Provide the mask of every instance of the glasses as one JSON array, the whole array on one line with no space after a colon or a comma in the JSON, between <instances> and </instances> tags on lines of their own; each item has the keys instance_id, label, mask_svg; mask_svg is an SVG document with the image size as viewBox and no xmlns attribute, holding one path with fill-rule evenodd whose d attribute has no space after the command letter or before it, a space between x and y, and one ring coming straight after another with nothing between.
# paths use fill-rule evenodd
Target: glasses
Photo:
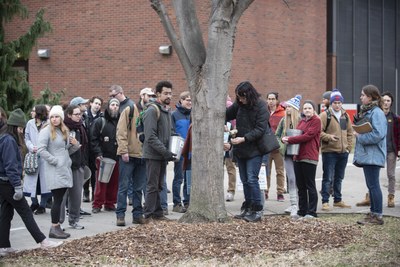
<instances>
[{"instance_id":1,"label":"glasses","mask_svg":"<svg viewBox=\"0 0 400 267\"><path fill-rule=\"evenodd\" d=\"M80 113L75 113L71 115L78 116L79 116L79 117L83 115Z\"/></svg>"},{"instance_id":2,"label":"glasses","mask_svg":"<svg viewBox=\"0 0 400 267\"><path fill-rule=\"evenodd\" d=\"M117 92L119 93L109 95L110 98L114 98L122 92Z\"/></svg>"}]
</instances>

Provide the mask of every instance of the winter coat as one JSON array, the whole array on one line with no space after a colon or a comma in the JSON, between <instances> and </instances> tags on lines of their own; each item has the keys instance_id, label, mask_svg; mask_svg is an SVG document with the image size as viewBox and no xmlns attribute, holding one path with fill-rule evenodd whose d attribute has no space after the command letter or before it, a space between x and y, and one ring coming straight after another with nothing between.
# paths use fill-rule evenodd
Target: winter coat
<instances>
[{"instance_id":1,"label":"winter coat","mask_svg":"<svg viewBox=\"0 0 400 267\"><path fill-rule=\"evenodd\" d=\"M334 114L332 107L328 107L332 118L331 119L327 129L326 127L327 123L327 112L323 112L320 114L321 124L321 153L330 152L341 153L350 152L352 148L353 138L353 131L349 117L344 109L341 110L341 116L339 122ZM336 141L332 141L329 135L334 135L339 139Z\"/></svg>"},{"instance_id":2,"label":"winter coat","mask_svg":"<svg viewBox=\"0 0 400 267\"><path fill-rule=\"evenodd\" d=\"M168 160L170 154L168 150L170 136L174 133L173 126L171 120L171 115L168 109L160 104L157 100L155 103L159 108L160 114L159 119L155 107L150 105L146 110L143 117L144 124L144 128L145 140L143 146L143 158L157 160Z\"/></svg>"},{"instance_id":3,"label":"winter coat","mask_svg":"<svg viewBox=\"0 0 400 267\"><path fill-rule=\"evenodd\" d=\"M20 150L16 141L14 137L9 134L5 133L0 136L0 176L2 180L8 180L13 187L21 186L22 182L21 183L22 173L22 159Z\"/></svg>"},{"instance_id":4,"label":"winter coat","mask_svg":"<svg viewBox=\"0 0 400 267\"><path fill-rule=\"evenodd\" d=\"M318 162L319 158L320 141L321 125L321 121L318 115L313 115L308 121L305 117L300 121L296 129L302 130L303 132L301 135L288 137L288 144L300 144L299 153L298 155L294 156L293 161L307 161Z\"/></svg>"},{"instance_id":5,"label":"winter coat","mask_svg":"<svg viewBox=\"0 0 400 267\"><path fill-rule=\"evenodd\" d=\"M242 158L252 158L256 156L263 156L259 150L258 146L258 142L262 137L266 131L270 131L268 124L269 114L266 103L263 100L259 99L257 103L253 106L245 105L240 105L236 102L231 105L226 111L226 121L230 121L236 118L236 127L238 131L236 137L245 137L245 142L233 146L233 153L235 157Z\"/></svg>"},{"instance_id":6,"label":"winter coat","mask_svg":"<svg viewBox=\"0 0 400 267\"><path fill-rule=\"evenodd\" d=\"M387 126L387 122L386 117L383 111L379 107L375 107L366 112L364 116L369 119L373 129L371 132L360 134L356 137L356 142L354 156L353 160L353 164L357 166L369 165L373 165L378 166L383 168L385 166L387 150L386 143Z\"/></svg>"},{"instance_id":7,"label":"winter coat","mask_svg":"<svg viewBox=\"0 0 400 267\"><path fill-rule=\"evenodd\" d=\"M278 125L281 120L285 115L285 108L280 104L278 104L275 111L271 114L270 115L269 120L270 126L272 130L273 133L275 133Z\"/></svg>"},{"instance_id":8,"label":"winter coat","mask_svg":"<svg viewBox=\"0 0 400 267\"><path fill-rule=\"evenodd\" d=\"M38 150L39 156L43 158L44 162L44 167L46 170L44 174L48 190L63 188L71 188L73 184L71 165L73 165L69 154L79 150L79 145L75 146L71 145L68 138L64 141L62 133L60 129L56 129L56 137L53 141L51 138L50 131L50 124L40 131L38 141Z\"/></svg>"},{"instance_id":9,"label":"winter coat","mask_svg":"<svg viewBox=\"0 0 400 267\"><path fill-rule=\"evenodd\" d=\"M136 127L136 121L139 116L138 110L134 104L134 107L133 117L131 122L130 129L128 129L129 121L130 105L123 109L120 115L117 127L116 137L118 145L117 151L117 155L122 155L128 153L129 157L138 158L142 158L142 144L139 140L137 136Z\"/></svg>"},{"instance_id":10,"label":"winter coat","mask_svg":"<svg viewBox=\"0 0 400 267\"><path fill-rule=\"evenodd\" d=\"M177 134L185 139L190 125L191 121L190 117L191 111L190 109L187 109L181 106L181 104L177 104L179 105L176 105L176 110L172 112L171 117L172 115L172 121L175 131Z\"/></svg>"},{"instance_id":11,"label":"winter coat","mask_svg":"<svg viewBox=\"0 0 400 267\"><path fill-rule=\"evenodd\" d=\"M40 174L41 176L39 180L40 184L40 190L41 190L40 194L49 194L51 193L47 186L46 181L43 176L46 171L44 165L42 157L38 156L38 172L31 174L25 174L24 178L23 191L25 196L35 197L37 192L37 182ZM33 153L33 148L34 146L38 147L38 140L39 132L35 119L32 119L27 122L25 130L25 143L27 148L29 152Z\"/></svg>"},{"instance_id":12,"label":"winter coat","mask_svg":"<svg viewBox=\"0 0 400 267\"><path fill-rule=\"evenodd\" d=\"M101 156L112 159L117 160L117 147L118 147L116 135L119 116L116 118L112 118L109 114L107 109L104 114L104 118L100 118L95 121L92 125L91 130L92 135L91 140L91 150L94 158Z\"/></svg>"}]
</instances>

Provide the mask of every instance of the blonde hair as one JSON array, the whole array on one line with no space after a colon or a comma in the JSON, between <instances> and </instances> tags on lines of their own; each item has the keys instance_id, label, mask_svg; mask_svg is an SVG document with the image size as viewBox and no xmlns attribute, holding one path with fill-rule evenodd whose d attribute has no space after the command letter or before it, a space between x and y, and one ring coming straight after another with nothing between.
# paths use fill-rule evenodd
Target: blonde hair
<instances>
[{"instance_id":1,"label":"blonde hair","mask_svg":"<svg viewBox=\"0 0 400 267\"><path fill-rule=\"evenodd\" d=\"M60 125L61 126L54 126L51 122L49 123L50 127L50 136L51 140L55 140L56 136L56 128L59 128L61 131L63 136L63 140L67 140L67 139L69 135L69 131L68 127L64 124L63 120L61 120Z\"/></svg>"},{"instance_id":2,"label":"blonde hair","mask_svg":"<svg viewBox=\"0 0 400 267\"><path fill-rule=\"evenodd\" d=\"M297 109L293 108L291 110L290 116L286 111L285 129L285 133L287 129L296 129L299 122L301 118L300 113Z\"/></svg>"}]
</instances>

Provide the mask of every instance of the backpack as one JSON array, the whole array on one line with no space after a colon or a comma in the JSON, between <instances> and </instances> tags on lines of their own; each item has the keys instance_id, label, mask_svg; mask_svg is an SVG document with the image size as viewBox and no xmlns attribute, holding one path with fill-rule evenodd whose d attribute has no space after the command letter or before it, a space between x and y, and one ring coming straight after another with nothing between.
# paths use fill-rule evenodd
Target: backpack
<instances>
[{"instance_id":1,"label":"backpack","mask_svg":"<svg viewBox=\"0 0 400 267\"><path fill-rule=\"evenodd\" d=\"M326 109L325 111L327 115L327 123L325 127L324 132L326 132L326 129L327 131L329 124L330 126L331 118L331 113L329 109ZM348 123L349 119L347 112L344 113L346 120L346 124Z\"/></svg>"},{"instance_id":2,"label":"backpack","mask_svg":"<svg viewBox=\"0 0 400 267\"><path fill-rule=\"evenodd\" d=\"M145 112L147 111L148 107L147 108L147 109L140 112L140 113L137 119L136 120L136 128L137 136L140 142L143 143L144 143L145 139L144 130L144 124L143 117ZM149 106L153 106L155 109L157 113L157 121L159 120L160 116L160 111L159 107L155 104L154 103L150 103Z\"/></svg>"}]
</instances>

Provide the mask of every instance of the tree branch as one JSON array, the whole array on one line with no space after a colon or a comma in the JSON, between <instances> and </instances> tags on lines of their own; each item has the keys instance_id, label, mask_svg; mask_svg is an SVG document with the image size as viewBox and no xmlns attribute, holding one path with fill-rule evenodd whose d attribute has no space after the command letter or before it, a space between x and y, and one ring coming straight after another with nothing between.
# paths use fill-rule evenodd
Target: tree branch
<instances>
[{"instance_id":1,"label":"tree branch","mask_svg":"<svg viewBox=\"0 0 400 267\"><path fill-rule=\"evenodd\" d=\"M161 20L163 26L173 47L176 52L179 59L185 72L186 78L189 82L194 76L195 72L187 54L185 49L176 32L172 24L164 5L161 0L150 0L152 8L156 11Z\"/></svg>"}]
</instances>

